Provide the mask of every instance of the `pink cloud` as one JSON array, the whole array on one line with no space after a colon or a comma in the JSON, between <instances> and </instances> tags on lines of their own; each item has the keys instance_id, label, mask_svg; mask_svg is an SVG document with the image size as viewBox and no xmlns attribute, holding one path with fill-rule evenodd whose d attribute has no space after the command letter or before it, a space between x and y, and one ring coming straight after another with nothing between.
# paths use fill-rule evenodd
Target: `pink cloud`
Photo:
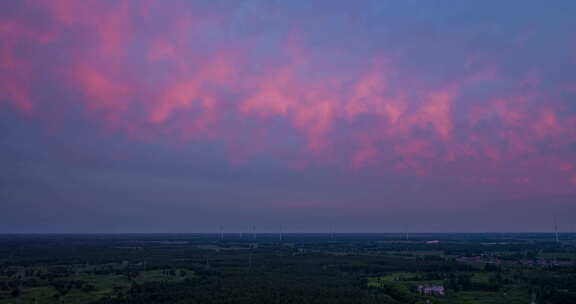
<instances>
[{"instance_id":1,"label":"pink cloud","mask_svg":"<svg viewBox=\"0 0 576 304\"><path fill-rule=\"evenodd\" d=\"M323 69L323 53L315 50L304 29L289 29L266 58L258 58L257 39L250 36L235 40L216 39L231 17L204 8L150 1L83 1L46 0L28 2L29 7L42 11L50 26L40 27L29 18L12 18L0 22L0 100L9 102L22 111L45 120L56 119L35 111L44 101L33 98L34 88L43 86L42 79L34 74L36 62L18 54L18 47L27 47L42 53L49 46L66 49L66 57L56 64L41 67L64 90L76 89L81 97L69 103L81 104L87 118L104 127L122 131L137 138L160 136L189 139L205 137L224 142L231 151L231 159L239 161L264 151L272 151L275 143L282 140L268 129L268 125L283 123L290 129L283 132L299 139L293 148L297 154L304 150L305 159L287 160L290 164L339 163L342 167L398 169L421 175L450 164L460 170L456 174L479 174L500 165L511 171L520 170L527 166L535 171L553 172L559 178L573 171L574 157L557 152L576 139L576 116L565 111L552 92L541 89L542 76L533 71L518 80L508 78L499 71L497 64L482 55L469 56L466 60L470 75L435 86L427 84L426 78L412 71L407 71L394 61L397 52L384 50L377 56L358 60L358 67L353 68L333 62L329 65L339 67L338 73L311 73ZM468 106L463 93L476 83L500 80L514 88L496 96L482 96L480 102ZM537 178L524 176L506 179L516 184L547 183ZM498 184L494 177L475 178L480 184ZM155 13L162 8L171 18L162 17ZM479 70L476 66L485 64L490 68ZM251 122L256 126L244 127L243 122ZM243 136L251 139L249 143L239 140ZM561 90L571 91L574 86L567 86ZM465 124L457 121L465 116ZM545 144L548 152L540 152Z\"/></svg>"}]
</instances>

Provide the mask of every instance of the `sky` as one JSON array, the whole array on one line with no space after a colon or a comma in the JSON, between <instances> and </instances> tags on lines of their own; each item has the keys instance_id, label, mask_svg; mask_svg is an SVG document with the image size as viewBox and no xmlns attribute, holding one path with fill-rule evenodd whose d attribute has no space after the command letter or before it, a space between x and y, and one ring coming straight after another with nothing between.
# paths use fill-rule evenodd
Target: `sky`
<instances>
[{"instance_id":1,"label":"sky","mask_svg":"<svg viewBox=\"0 0 576 304\"><path fill-rule=\"evenodd\" d=\"M547 1L288 0L0 0L0 233L117 233L140 232L210 232L222 225L227 232L247 231L252 224L261 232L277 232L281 224L289 232L343 232L417 232L552 231L555 216L562 231L574 231L576 216L576 2L569 0Z\"/></svg>"}]
</instances>

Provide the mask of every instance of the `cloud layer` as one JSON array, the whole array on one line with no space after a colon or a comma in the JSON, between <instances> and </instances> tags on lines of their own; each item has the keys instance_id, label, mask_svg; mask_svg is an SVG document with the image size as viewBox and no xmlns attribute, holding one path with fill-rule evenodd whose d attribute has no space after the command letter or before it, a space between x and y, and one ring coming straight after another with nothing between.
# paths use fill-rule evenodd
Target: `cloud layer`
<instances>
[{"instance_id":1,"label":"cloud layer","mask_svg":"<svg viewBox=\"0 0 576 304\"><path fill-rule=\"evenodd\" d=\"M521 3L491 4L454 4L372 1L313 1L173 1L41 0L35 1L3 1L0 9L0 109L16 108L22 119L39 120L58 131L68 120L80 118L99 126L103 137L119 133L133 141L214 142L225 144L231 165L263 157L278 158L286 167L328 166L354 171L372 170L432 179L441 174L459 182L522 191L573 194L576 187L576 68L576 38L567 28L575 23L562 11L572 4L563 1L553 8L537 2L528 4L525 13L515 11Z\"/></svg>"}]
</instances>

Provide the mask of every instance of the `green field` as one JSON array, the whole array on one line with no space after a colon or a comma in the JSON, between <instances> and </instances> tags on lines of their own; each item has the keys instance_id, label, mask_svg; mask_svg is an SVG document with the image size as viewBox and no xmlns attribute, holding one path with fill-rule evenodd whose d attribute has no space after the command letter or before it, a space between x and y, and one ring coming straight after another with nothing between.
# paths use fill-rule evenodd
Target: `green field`
<instances>
[{"instance_id":1,"label":"green field","mask_svg":"<svg viewBox=\"0 0 576 304\"><path fill-rule=\"evenodd\" d=\"M67 290L64 292L60 291L54 287L39 287L21 288L21 292L20 297L0 298L0 304L54 303L80 304L128 292L133 284L142 284L152 282L159 282L174 283L181 282L187 279L194 278L194 273L188 270L182 269L160 269L141 271L135 278L130 278L125 275L81 273L68 276L63 279L57 279L51 282L43 282L45 283L58 285L59 281L63 287L60 290ZM67 288L67 286L75 286L72 282L83 282L82 285L85 289L81 288ZM0 280L9 280L5 277L0 277ZM87 286L93 286L93 288L86 288Z\"/></svg>"},{"instance_id":2,"label":"green field","mask_svg":"<svg viewBox=\"0 0 576 304\"><path fill-rule=\"evenodd\" d=\"M471 291L463 291L455 292L451 290L447 291L445 296L435 296L423 297L431 303L462 304L517 304L528 303L529 295L526 289L519 286L512 285L508 286L503 286L499 291L481 291L477 290ZM384 276L368 278L368 287L384 289L388 290L392 288L397 289L400 293L414 292L418 285L436 285L447 286L447 280L426 280L422 273L398 272L393 272ZM470 282L476 285L489 284L491 279L492 274L484 272L475 272L470 274Z\"/></svg>"}]
</instances>

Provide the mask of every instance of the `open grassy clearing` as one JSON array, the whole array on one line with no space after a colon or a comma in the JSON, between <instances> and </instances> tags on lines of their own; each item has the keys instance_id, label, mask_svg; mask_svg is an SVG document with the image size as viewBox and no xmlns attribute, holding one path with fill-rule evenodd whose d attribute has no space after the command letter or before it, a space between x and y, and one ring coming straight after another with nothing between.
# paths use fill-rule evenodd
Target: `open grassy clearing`
<instances>
[{"instance_id":1,"label":"open grassy clearing","mask_svg":"<svg viewBox=\"0 0 576 304\"><path fill-rule=\"evenodd\" d=\"M126 275L104 274L84 273L80 272L62 279L57 279L53 281L55 284L62 283L62 285L69 284L80 281L82 282L82 288L71 288L65 292L61 292L55 287L37 287L21 288L21 293L19 297L10 297L7 292L1 293L0 304L56 303L79 304L86 303L103 298L113 296L118 293L127 292L132 284L142 284L152 282L178 283L195 277L192 271L184 269L159 269L153 270L140 271L135 277L130 278ZM0 277L0 280L9 280L5 277Z\"/></svg>"}]
</instances>

